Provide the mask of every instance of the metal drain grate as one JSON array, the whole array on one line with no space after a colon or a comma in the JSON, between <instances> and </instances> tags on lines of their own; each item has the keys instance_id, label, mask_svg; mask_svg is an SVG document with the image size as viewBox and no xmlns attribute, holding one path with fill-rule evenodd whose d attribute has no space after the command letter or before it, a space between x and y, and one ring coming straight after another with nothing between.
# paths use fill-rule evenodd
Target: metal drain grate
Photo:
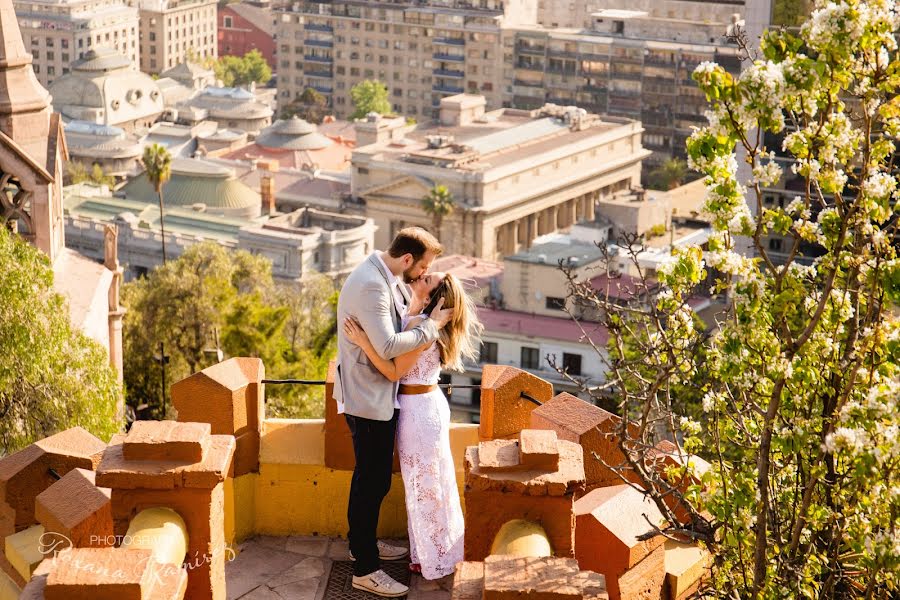
<instances>
[{"instance_id":1,"label":"metal drain grate","mask_svg":"<svg viewBox=\"0 0 900 600\"><path fill-rule=\"evenodd\" d=\"M352 588L353 561L333 561L324 596L324 600L371 600L378 597L373 594ZM397 581L407 586L410 585L411 574L408 569L408 561L381 562L381 569Z\"/></svg>"}]
</instances>

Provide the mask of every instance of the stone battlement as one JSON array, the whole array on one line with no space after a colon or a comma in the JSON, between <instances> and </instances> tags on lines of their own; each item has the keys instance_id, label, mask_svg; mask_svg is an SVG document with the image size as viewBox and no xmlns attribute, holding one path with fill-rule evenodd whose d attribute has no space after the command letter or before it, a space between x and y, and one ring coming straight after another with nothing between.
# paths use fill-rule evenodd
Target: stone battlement
<instances>
[{"instance_id":1,"label":"stone battlement","mask_svg":"<svg viewBox=\"0 0 900 600\"><path fill-rule=\"evenodd\" d=\"M225 600L224 564L237 543L254 535L344 537L353 454L349 432L332 396L334 369L329 369L325 419L290 420L265 418L264 364L256 358L232 358L175 383L171 389L178 421L136 422L127 434L116 434L106 444L79 427L60 432L0 460L0 537L5 538L5 554L0 557L0 600L20 596L28 599L130 597L152 599ZM451 424L450 438L466 521L465 556L454 581L453 598L502 600L536 593L542 598L690 598L707 570L708 554L693 545L669 543L648 523L662 517L638 489L598 462L597 456L614 465L623 460L614 435L619 418L568 394L554 395L551 384L514 367L487 365L484 370L480 425ZM406 518L402 480L397 472L382 508L379 536L406 537ZM122 569L123 578L110 582L107 571L76 574L73 560ZM656 459L663 466L681 460L677 448L661 445ZM164 587L152 573L165 573Z\"/></svg>"}]
</instances>

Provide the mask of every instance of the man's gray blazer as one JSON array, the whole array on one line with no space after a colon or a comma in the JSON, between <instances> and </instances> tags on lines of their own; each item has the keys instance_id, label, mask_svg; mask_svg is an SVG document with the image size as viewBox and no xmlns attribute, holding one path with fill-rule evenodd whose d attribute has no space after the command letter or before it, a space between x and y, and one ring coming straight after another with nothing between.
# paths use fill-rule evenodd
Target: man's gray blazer
<instances>
[{"instance_id":1,"label":"man's gray blazer","mask_svg":"<svg viewBox=\"0 0 900 600\"><path fill-rule=\"evenodd\" d=\"M381 421L392 419L398 383L390 381L370 362L363 350L343 335L343 320L348 317L354 317L359 321L375 349L384 359L392 359L437 339L439 335L436 325L431 319L426 319L414 328L403 332L401 314L389 285L390 276L376 255L372 254L352 271L346 280L340 292L337 309L337 363L338 367L334 390L334 398L344 405L344 412L351 415ZM408 293L400 285L405 297Z\"/></svg>"}]
</instances>

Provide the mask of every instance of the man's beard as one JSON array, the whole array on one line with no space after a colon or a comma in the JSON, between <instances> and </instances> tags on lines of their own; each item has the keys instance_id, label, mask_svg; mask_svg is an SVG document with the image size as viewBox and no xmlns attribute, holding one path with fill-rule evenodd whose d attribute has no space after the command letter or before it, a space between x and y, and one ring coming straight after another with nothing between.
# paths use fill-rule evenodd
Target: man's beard
<instances>
[{"instance_id":1,"label":"man's beard","mask_svg":"<svg viewBox=\"0 0 900 600\"><path fill-rule=\"evenodd\" d=\"M417 277L413 278L411 274L415 265L414 265L408 269L404 270L403 275L403 279L406 284L411 284L419 279L421 277Z\"/></svg>"}]
</instances>

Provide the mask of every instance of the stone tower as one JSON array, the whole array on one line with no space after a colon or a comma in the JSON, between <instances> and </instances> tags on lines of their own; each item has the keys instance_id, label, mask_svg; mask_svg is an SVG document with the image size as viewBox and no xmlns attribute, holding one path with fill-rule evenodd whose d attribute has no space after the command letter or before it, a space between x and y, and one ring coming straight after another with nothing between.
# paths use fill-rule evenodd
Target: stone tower
<instances>
[{"instance_id":1,"label":"stone tower","mask_svg":"<svg viewBox=\"0 0 900 600\"><path fill-rule=\"evenodd\" d=\"M62 195L62 168L67 153L59 115L52 112L50 95L38 82L32 68L32 57L25 49L13 6L12 0L0 0L0 189L0 224L14 230L48 255L52 263L57 259L64 247L64 233Z\"/></svg>"}]
</instances>

